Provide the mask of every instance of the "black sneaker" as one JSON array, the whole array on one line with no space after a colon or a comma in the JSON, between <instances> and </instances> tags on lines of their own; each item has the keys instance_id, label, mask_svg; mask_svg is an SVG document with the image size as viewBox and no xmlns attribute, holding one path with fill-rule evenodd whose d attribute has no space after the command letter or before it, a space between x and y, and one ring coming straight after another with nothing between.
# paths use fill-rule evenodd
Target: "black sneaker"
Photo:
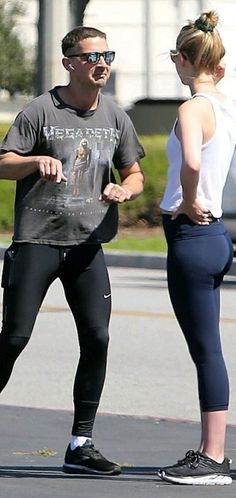
<instances>
[{"instance_id":1,"label":"black sneaker","mask_svg":"<svg viewBox=\"0 0 236 498\"><path fill-rule=\"evenodd\" d=\"M178 461L175 465L161 468L158 472L158 476L163 480L173 483L193 485L227 485L232 483L232 479L230 476L230 460L226 457L221 464L204 455L197 451L189 450L186 454L184 459Z\"/></svg>"},{"instance_id":2,"label":"black sneaker","mask_svg":"<svg viewBox=\"0 0 236 498\"><path fill-rule=\"evenodd\" d=\"M117 475L121 473L121 468L118 464L108 461L94 446L90 441L86 441L84 445L72 450L69 443L65 457L65 462L62 469L64 473L76 474L81 473L94 474Z\"/></svg>"}]
</instances>

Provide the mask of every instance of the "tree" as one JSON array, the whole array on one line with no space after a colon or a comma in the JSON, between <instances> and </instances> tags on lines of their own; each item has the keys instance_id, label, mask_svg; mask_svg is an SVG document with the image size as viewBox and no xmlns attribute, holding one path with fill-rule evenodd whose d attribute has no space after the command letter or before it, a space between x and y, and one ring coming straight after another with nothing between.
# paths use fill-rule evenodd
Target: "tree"
<instances>
[{"instance_id":1,"label":"tree","mask_svg":"<svg viewBox=\"0 0 236 498\"><path fill-rule=\"evenodd\" d=\"M28 57L25 48L14 30L16 25L18 16L24 14L24 5L22 1L10 0L0 0L0 45L1 49L0 54L0 88L8 90L11 96L16 92L25 93L32 93L34 89L35 69L34 61Z\"/></svg>"},{"instance_id":2,"label":"tree","mask_svg":"<svg viewBox=\"0 0 236 498\"><path fill-rule=\"evenodd\" d=\"M70 0L70 5L72 14L75 21L74 24L77 25L83 25L84 16L87 4L89 3L89 0Z\"/></svg>"}]
</instances>

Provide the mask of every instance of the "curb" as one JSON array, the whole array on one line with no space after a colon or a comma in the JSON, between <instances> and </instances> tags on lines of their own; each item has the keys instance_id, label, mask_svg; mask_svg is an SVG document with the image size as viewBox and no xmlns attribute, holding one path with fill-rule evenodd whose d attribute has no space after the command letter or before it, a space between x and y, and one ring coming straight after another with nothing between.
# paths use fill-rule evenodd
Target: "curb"
<instances>
[{"instance_id":1,"label":"curb","mask_svg":"<svg viewBox=\"0 0 236 498\"><path fill-rule=\"evenodd\" d=\"M108 267L123 267L134 268L149 269L166 270L166 254L162 253L147 253L139 252L119 251L106 251L105 249L104 253L105 257L105 261ZM236 276L236 258L234 258L233 262L229 271L226 275ZM0 247L0 260L4 259L3 258L6 247Z\"/></svg>"},{"instance_id":2,"label":"curb","mask_svg":"<svg viewBox=\"0 0 236 498\"><path fill-rule=\"evenodd\" d=\"M127 251L104 251L105 259L107 266L136 268L153 269L166 270L166 254L158 253L129 252Z\"/></svg>"}]
</instances>

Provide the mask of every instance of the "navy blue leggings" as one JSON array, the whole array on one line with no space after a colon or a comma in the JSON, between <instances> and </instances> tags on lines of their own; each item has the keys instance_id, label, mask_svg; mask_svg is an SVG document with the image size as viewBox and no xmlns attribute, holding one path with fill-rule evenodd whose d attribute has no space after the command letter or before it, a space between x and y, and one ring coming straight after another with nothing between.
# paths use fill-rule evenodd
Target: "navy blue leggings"
<instances>
[{"instance_id":1,"label":"navy blue leggings","mask_svg":"<svg viewBox=\"0 0 236 498\"><path fill-rule=\"evenodd\" d=\"M186 215L180 215L174 222L169 215L163 215L163 225L168 246L167 269L168 285L170 297L175 313L188 345L189 351L197 370L199 397L202 412L227 410L229 402L229 384L227 372L222 352L219 326L220 304L220 288L224 275L229 269L232 262L233 254L232 243L222 220L213 219L212 223L206 226L194 224Z\"/></svg>"},{"instance_id":2,"label":"navy blue leggings","mask_svg":"<svg viewBox=\"0 0 236 498\"><path fill-rule=\"evenodd\" d=\"M3 318L2 331L0 335L0 393L9 380L15 361L28 342L32 332L35 320L43 300L49 287L56 278L60 279L64 288L66 298L75 320L78 333L80 352L80 357L74 383L74 421L72 431L74 435L91 436L93 425L105 378L108 341L109 343L108 330L111 308L111 292L109 279L102 249L100 245L82 244L78 246L62 247L24 243L19 244L13 243L11 247L6 251L2 277L2 285L4 289L3 302ZM52 343L57 339L51 337Z\"/></svg>"}]
</instances>

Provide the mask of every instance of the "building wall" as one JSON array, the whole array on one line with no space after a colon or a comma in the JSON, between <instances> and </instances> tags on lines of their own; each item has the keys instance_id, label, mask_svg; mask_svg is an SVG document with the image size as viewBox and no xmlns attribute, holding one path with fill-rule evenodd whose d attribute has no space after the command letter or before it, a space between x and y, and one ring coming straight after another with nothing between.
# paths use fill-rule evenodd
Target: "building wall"
<instances>
[{"instance_id":1,"label":"building wall","mask_svg":"<svg viewBox=\"0 0 236 498\"><path fill-rule=\"evenodd\" d=\"M107 32L110 48L116 50L116 59L113 64L113 69L115 84L115 96L119 104L126 107L136 100L146 98L174 98L185 97L189 95L188 90L180 83L168 54L170 48L174 48L176 36L180 28L187 20L196 18L201 11L214 8L219 12L221 24L218 26L226 48L226 76L220 85L223 89L236 98L235 82L236 74L235 46L236 38L235 32L236 0L217 0L213 1L195 0L90 0L86 10L84 24L97 27ZM53 31L45 34L45 40L49 40L47 45L46 88L58 83L64 84L67 80L67 76L61 65L60 40L65 33L73 26L73 21L65 12L65 5L63 13L58 8L58 3L69 4L69 0L46 0L51 6L53 18ZM17 29L24 42L28 44L30 49L37 45L38 0L24 0L27 15L19 20Z\"/></svg>"},{"instance_id":2,"label":"building wall","mask_svg":"<svg viewBox=\"0 0 236 498\"><path fill-rule=\"evenodd\" d=\"M221 23L219 27L227 52L226 61L227 65L226 78L220 85L231 94L236 96L235 83L235 61L234 46L236 41L235 30L236 6L235 0L215 0L214 2L194 0L112 0L90 0L85 15L85 24L95 26L103 30L107 33L110 47L116 50L116 58L113 68L116 74L116 98L121 105L128 106L133 101L147 97L152 98L173 98L189 96L189 91L180 82L168 55L169 49L175 47L176 36L180 28L185 24L188 19L195 19L201 11L213 8L218 11ZM147 4L150 12L147 17ZM147 47L149 47L149 56L147 56Z\"/></svg>"}]
</instances>

